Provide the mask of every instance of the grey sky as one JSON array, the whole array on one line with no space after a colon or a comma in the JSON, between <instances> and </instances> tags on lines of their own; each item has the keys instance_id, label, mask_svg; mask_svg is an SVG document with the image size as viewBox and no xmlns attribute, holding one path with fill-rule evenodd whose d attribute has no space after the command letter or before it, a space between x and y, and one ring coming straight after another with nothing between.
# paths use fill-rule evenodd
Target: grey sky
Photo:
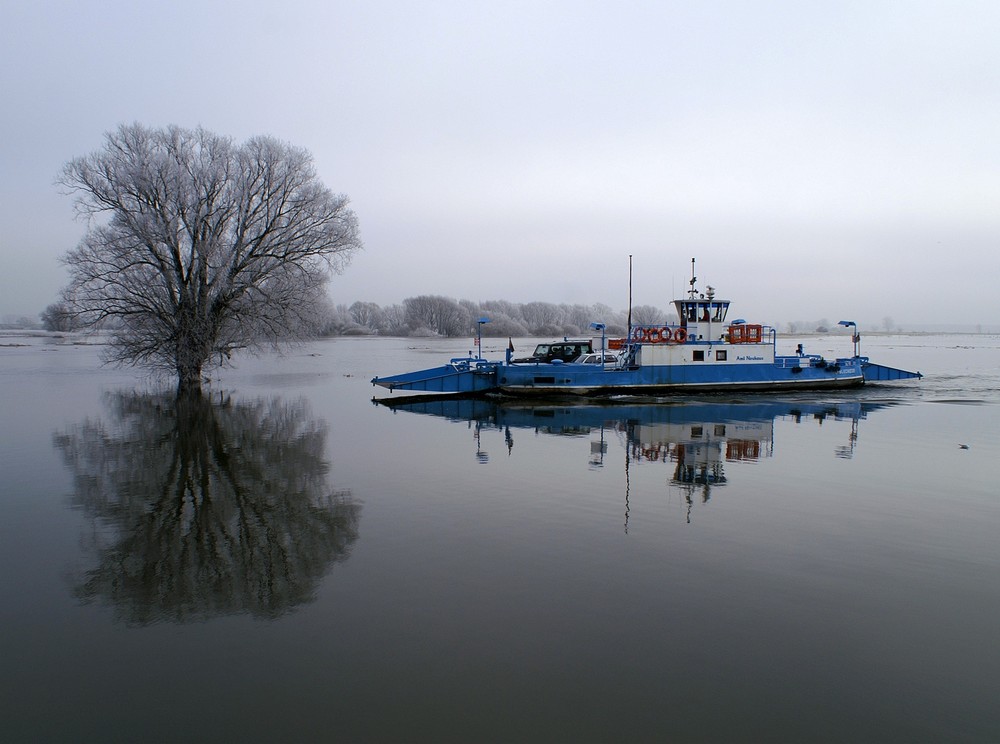
<instances>
[{"instance_id":1,"label":"grey sky","mask_svg":"<svg viewBox=\"0 0 1000 744\"><path fill-rule=\"evenodd\" d=\"M52 184L64 161L100 148L103 134L123 122L207 128L239 139L267 133L312 151L325 184L352 197L367 248L330 287L335 302L370 300L385 306L416 294L627 306L628 254L634 254L634 301L664 307L685 288L692 255L698 258L699 277L733 300L735 314L760 321L825 318L906 324L943 322L942 308L960 304L965 322L1000 323L1000 52L1000 2L543 2L404 2L305 0L276 2L36 2L5 3L0 31L0 314L36 314L52 301L67 277L58 259L83 233L67 198Z\"/></svg>"}]
</instances>

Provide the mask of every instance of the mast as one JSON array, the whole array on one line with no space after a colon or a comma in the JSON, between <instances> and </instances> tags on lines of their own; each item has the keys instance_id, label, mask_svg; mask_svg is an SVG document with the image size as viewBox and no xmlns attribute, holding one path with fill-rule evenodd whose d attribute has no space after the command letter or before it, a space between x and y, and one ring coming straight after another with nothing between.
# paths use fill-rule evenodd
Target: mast
<instances>
[{"instance_id":1,"label":"mast","mask_svg":"<svg viewBox=\"0 0 1000 744\"><path fill-rule=\"evenodd\" d=\"M631 338L632 328L632 254L629 254L629 289L628 312L627 324L628 332L628 338Z\"/></svg>"}]
</instances>

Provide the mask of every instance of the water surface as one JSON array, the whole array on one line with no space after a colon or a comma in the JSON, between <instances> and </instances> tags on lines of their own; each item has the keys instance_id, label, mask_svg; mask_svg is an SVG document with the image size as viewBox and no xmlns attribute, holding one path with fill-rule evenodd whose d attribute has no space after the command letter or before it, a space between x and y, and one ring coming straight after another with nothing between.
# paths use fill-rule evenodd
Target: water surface
<instances>
[{"instance_id":1,"label":"water surface","mask_svg":"<svg viewBox=\"0 0 1000 744\"><path fill-rule=\"evenodd\" d=\"M467 351L465 340L341 339L312 343L281 356L247 359L215 375L208 400L179 408L153 381L98 365L97 348L29 337L0 347L3 410L0 513L1 660L0 735L10 741L328 741L994 741L1000 738L1000 655L995 637L1000 615L1000 456L1000 341L994 336L866 336L864 352L880 363L924 371L924 381L867 386L856 392L789 396L718 396L608 405L462 403L388 407L373 404L369 378L429 365ZM842 338L806 338L809 352L844 353Z\"/></svg>"}]
</instances>

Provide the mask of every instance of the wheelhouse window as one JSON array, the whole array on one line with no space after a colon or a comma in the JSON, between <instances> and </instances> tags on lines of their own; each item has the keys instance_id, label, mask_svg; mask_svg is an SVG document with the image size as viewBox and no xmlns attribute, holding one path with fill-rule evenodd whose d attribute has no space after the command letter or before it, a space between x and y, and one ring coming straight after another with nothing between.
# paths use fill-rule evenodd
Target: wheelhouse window
<instances>
[{"instance_id":1,"label":"wheelhouse window","mask_svg":"<svg viewBox=\"0 0 1000 744\"><path fill-rule=\"evenodd\" d=\"M729 300L705 300L698 300L684 301L675 303L679 311L679 316L683 324L698 322L724 322L728 312Z\"/></svg>"}]
</instances>

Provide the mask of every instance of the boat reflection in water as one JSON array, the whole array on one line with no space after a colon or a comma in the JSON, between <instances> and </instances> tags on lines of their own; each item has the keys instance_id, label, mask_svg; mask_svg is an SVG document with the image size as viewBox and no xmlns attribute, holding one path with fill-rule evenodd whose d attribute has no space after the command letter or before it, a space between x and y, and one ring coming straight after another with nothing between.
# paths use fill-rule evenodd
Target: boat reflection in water
<instances>
[{"instance_id":1,"label":"boat reflection in water","mask_svg":"<svg viewBox=\"0 0 1000 744\"><path fill-rule=\"evenodd\" d=\"M626 516L628 508L629 468L639 463L660 462L672 467L669 484L682 492L690 508L696 499L708 502L713 488L727 485L726 462L754 462L774 455L774 420L781 418L800 423L806 420L822 422L827 419L851 422L846 441L835 448L835 457L851 459L857 442L858 422L877 409L888 407L892 403L863 401L821 402L790 400L770 400L735 402L629 402L575 403L567 401L546 404L478 398L474 399L453 399L373 400L396 411L407 411L467 423L474 427L477 460L488 463L488 454L481 448L480 433L492 429L502 431L510 454L518 428L541 434L590 438L589 468L604 468L610 440L624 447Z\"/></svg>"}]
</instances>

